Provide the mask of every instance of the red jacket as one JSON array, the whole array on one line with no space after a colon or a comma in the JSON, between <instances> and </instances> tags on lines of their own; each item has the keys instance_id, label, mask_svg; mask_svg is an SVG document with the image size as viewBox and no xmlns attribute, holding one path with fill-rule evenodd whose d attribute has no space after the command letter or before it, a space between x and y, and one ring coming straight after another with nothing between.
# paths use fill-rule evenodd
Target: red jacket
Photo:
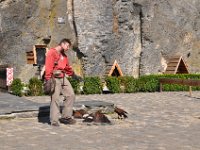
<instances>
[{"instance_id":1,"label":"red jacket","mask_svg":"<svg viewBox=\"0 0 200 150\"><path fill-rule=\"evenodd\" d=\"M71 66L69 64L68 57L66 56L64 56L56 51L56 49L52 48L47 52L45 63L45 79L48 80L50 79L52 75L54 70L60 70L67 74L67 75L72 76L74 73ZM62 77L65 75L63 74L60 76ZM55 62L57 62L57 65L55 65Z\"/></svg>"}]
</instances>

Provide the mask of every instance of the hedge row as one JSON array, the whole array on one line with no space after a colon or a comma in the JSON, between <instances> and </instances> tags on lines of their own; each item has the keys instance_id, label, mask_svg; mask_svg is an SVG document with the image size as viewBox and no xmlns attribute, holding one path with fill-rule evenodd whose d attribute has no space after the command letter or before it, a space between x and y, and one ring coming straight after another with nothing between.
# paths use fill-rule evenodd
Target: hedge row
<instances>
[{"instance_id":1,"label":"hedge row","mask_svg":"<svg viewBox=\"0 0 200 150\"><path fill-rule=\"evenodd\" d=\"M30 79L28 84L23 83L19 78L14 79L11 85L11 93L18 96L39 96L44 95L43 92L43 85L42 81L37 78L34 77Z\"/></svg>"},{"instance_id":2,"label":"hedge row","mask_svg":"<svg viewBox=\"0 0 200 150\"><path fill-rule=\"evenodd\" d=\"M159 79L162 78L171 78L190 79L200 79L200 74L176 74L174 75L149 75L141 76L140 78L136 79L135 78L131 76L115 77L106 77L105 80L106 85L109 90L110 93L126 93L145 92L158 92L160 88ZM102 88L101 87L102 85L99 77L87 77L84 82L82 94L96 94L101 93ZM186 86L173 84L164 84L163 87L163 91L188 91L190 87ZM192 87L193 90L200 90L200 87Z\"/></svg>"},{"instance_id":3,"label":"hedge row","mask_svg":"<svg viewBox=\"0 0 200 150\"><path fill-rule=\"evenodd\" d=\"M136 79L135 78L131 76L115 77L107 77L104 79L106 85L109 90L110 93L124 93L145 92L155 92L159 91L160 88L159 81L160 78L171 78L192 79L200 79L200 74L178 74L174 75L151 75L141 76L140 78ZM73 87L76 94L101 94L103 91L103 87L102 80L98 77L85 77L84 79L84 83L81 83L71 78L68 78ZM42 83L39 79L35 78L33 78L29 80L29 84L25 86L29 88L29 91L27 95L37 96L35 95L43 95L42 87ZM173 84L164 84L163 87L163 91L188 91L190 87L186 86ZM12 84L11 89L15 95L22 96L23 92L21 94L22 88L23 90L24 85L22 84L20 79L15 79ZM200 90L200 87L192 87L193 90Z\"/></svg>"}]
</instances>

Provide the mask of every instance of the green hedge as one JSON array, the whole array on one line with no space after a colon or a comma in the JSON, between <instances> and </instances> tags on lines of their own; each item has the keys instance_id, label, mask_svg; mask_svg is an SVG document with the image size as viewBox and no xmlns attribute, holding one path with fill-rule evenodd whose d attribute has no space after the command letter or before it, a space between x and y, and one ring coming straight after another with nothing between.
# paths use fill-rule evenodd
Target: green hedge
<instances>
[{"instance_id":1,"label":"green hedge","mask_svg":"<svg viewBox=\"0 0 200 150\"><path fill-rule=\"evenodd\" d=\"M155 92L159 90L159 77L161 76L157 75L149 75L147 76L142 76L138 79L136 80L138 80L138 84L137 85L139 89L138 91L143 92Z\"/></svg>"},{"instance_id":2,"label":"green hedge","mask_svg":"<svg viewBox=\"0 0 200 150\"><path fill-rule=\"evenodd\" d=\"M187 91L189 90L189 86L177 85L173 84L169 85L171 84L167 84L163 85L164 92L165 91ZM173 78L188 79L200 79L200 74L178 74L176 75L165 75L166 78ZM200 87L197 87L193 86L192 89L195 90L200 90Z\"/></svg>"},{"instance_id":3,"label":"green hedge","mask_svg":"<svg viewBox=\"0 0 200 150\"><path fill-rule=\"evenodd\" d=\"M86 94L101 94L102 92L102 85L101 81L99 77L86 77L84 78L83 93Z\"/></svg>"},{"instance_id":4,"label":"green hedge","mask_svg":"<svg viewBox=\"0 0 200 150\"><path fill-rule=\"evenodd\" d=\"M122 88L123 86L123 90L121 90L122 92L127 93L134 93L139 91L138 82L139 81L132 76L122 76L124 77L119 77L120 85Z\"/></svg>"},{"instance_id":5,"label":"green hedge","mask_svg":"<svg viewBox=\"0 0 200 150\"><path fill-rule=\"evenodd\" d=\"M190 79L200 79L200 74L171 74L169 75L149 75L141 76L141 77L137 79L133 79L135 78L131 76L115 77L110 77L110 79L108 80L106 80L108 89L113 93L118 93L118 84L117 86L118 81L117 81L118 79L120 83L120 87L123 87L121 91L120 92L128 93L141 92L155 92L159 91L160 88L159 81L160 78L171 78ZM163 91L188 91L189 89L189 87L188 86L172 84L164 84L163 87ZM192 87L192 90L200 90L200 87Z\"/></svg>"},{"instance_id":6,"label":"green hedge","mask_svg":"<svg viewBox=\"0 0 200 150\"><path fill-rule=\"evenodd\" d=\"M23 94L22 93L23 88L23 84L21 80L22 79L17 78L15 79L14 79L11 85L11 90L12 94L17 95L15 96L20 96L20 98Z\"/></svg>"},{"instance_id":7,"label":"green hedge","mask_svg":"<svg viewBox=\"0 0 200 150\"><path fill-rule=\"evenodd\" d=\"M120 80L116 77L108 76L110 77L106 77L105 79L106 85L110 92L113 93L120 93L121 89L120 91Z\"/></svg>"},{"instance_id":8,"label":"green hedge","mask_svg":"<svg viewBox=\"0 0 200 150\"><path fill-rule=\"evenodd\" d=\"M43 95L43 87L42 89L43 84L42 81L35 77L34 77L30 79L29 82L28 86L29 88L29 95L32 96L39 96Z\"/></svg>"},{"instance_id":9,"label":"green hedge","mask_svg":"<svg viewBox=\"0 0 200 150\"><path fill-rule=\"evenodd\" d=\"M138 91L145 92L154 92L159 91L159 79L162 78L170 78L187 79L200 79L200 74L171 74L167 75L150 75L142 76L138 79L140 84L140 86L139 84L140 90ZM189 89L189 87L188 86L172 84L164 84L163 87L163 91L188 91ZM193 90L200 90L200 87L192 87Z\"/></svg>"},{"instance_id":10,"label":"green hedge","mask_svg":"<svg viewBox=\"0 0 200 150\"><path fill-rule=\"evenodd\" d=\"M145 92L155 92L159 91L160 88L159 81L160 78L169 78L190 79L199 79L200 81L200 74L171 74L169 75L149 75L141 76L140 78L136 79L135 78L131 76L115 77L106 77L105 80L106 84L108 88L111 93L118 93L122 92L124 93ZM71 78L68 78L76 94L80 94L81 92L84 94L101 94L102 92L102 82L100 78L101 77L85 77L84 80L83 91L80 90L80 82ZM29 89L29 95L41 95L43 94L42 89L42 83L39 79L35 78L31 78L28 85ZM11 86L11 90L14 95L21 96L24 94L22 92L24 84L22 83L20 79L14 79L14 80ZM163 91L188 91L190 87L186 86L173 84L164 84L163 87ZM192 87L192 90L200 90L200 87Z\"/></svg>"}]
</instances>

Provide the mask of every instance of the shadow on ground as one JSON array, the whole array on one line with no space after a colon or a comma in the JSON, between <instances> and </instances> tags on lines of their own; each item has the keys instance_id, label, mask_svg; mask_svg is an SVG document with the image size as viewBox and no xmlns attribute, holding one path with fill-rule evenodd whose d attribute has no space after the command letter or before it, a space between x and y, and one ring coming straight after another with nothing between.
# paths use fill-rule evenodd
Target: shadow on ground
<instances>
[{"instance_id":1,"label":"shadow on ground","mask_svg":"<svg viewBox=\"0 0 200 150\"><path fill-rule=\"evenodd\" d=\"M38 122L46 124L46 123L50 124L49 113L50 107L48 106L41 106L43 107L39 107L38 120Z\"/></svg>"}]
</instances>

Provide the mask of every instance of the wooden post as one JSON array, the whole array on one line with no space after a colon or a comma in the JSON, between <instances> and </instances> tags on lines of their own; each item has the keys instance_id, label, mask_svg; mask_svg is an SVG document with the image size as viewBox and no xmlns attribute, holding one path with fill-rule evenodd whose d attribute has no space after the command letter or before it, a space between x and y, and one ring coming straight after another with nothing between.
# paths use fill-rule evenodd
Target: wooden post
<instances>
[{"instance_id":1,"label":"wooden post","mask_svg":"<svg viewBox=\"0 0 200 150\"><path fill-rule=\"evenodd\" d=\"M191 98L192 94L192 88L193 87L189 86L189 95Z\"/></svg>"},{"instance_id":2,"label":"wooden post","mask_svg":"<svg viewBox=\"0 0 200 150\"><path fill-rule=\"evenodd\" d=\"M162 92L162 83L160 83L160 92Z\"/></svg>"}]
</instances>

